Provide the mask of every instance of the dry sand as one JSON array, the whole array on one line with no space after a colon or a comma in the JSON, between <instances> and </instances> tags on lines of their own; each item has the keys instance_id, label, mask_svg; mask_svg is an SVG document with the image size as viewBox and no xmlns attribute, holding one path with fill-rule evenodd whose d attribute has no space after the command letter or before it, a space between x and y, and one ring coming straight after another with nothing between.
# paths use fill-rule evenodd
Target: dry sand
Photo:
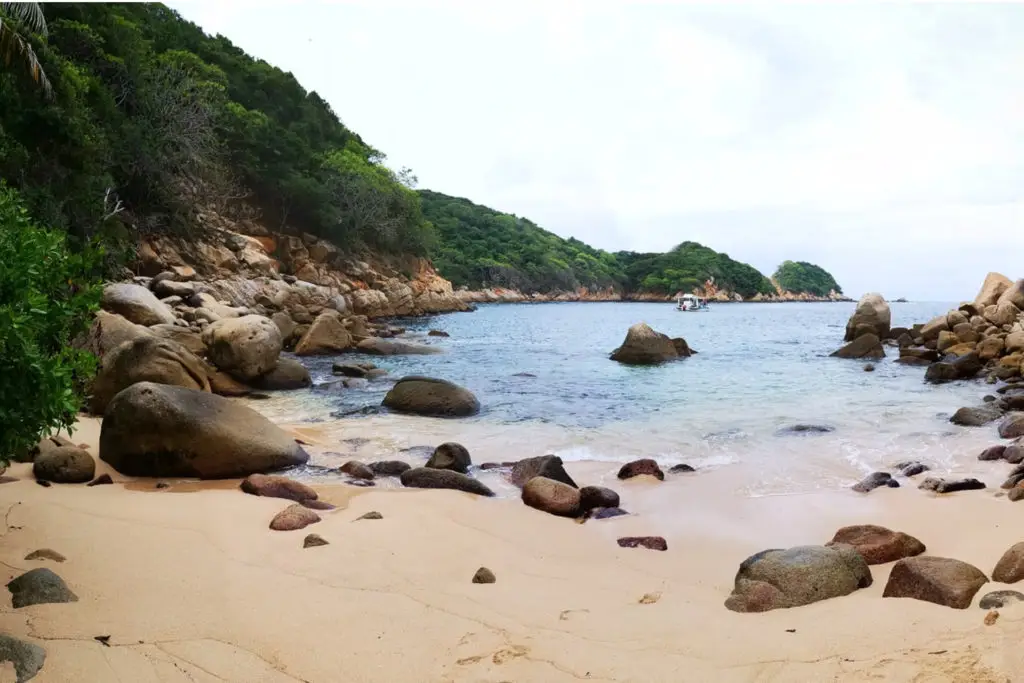
<instances>
[{"instance_id":1,"label":"dry sand","mask_svg":"<svg viewBox=\"0 0 1024 683\"><path fill-rule=\"evenodd\" d=\"M175 485L156 491L151 481L130 483L113 471L115 485L39 487L24 464L7 472L21 480L0 485L0 515L5 516L0 556L8 580L35 566L49 566L63 576L80 602L2 610L0 630L44 645L48 658L36 681L114 682L363 683L627 681L635 683L885 681L1024 682L1024 604L1003 609L995 626L984 626L982 609L955 610L917 601L880 598L891 565L873 566L874 586L846 597L764 614L735 614L722 607L740 560L764 548L826 542L840 525L872 522L910 533L925 541L929 553L971 561L988 574L1007 547L1022 540L1024 505L1013 505L990 489L939 497L911 488L754 498L735 495L737 477L757 475L735 467L681 476L665 482L633 481L614 484L633 516L578 524L527 508L515 499L483 499L452 491L364 490L342 485L316 487L323 498L340 506L305 531L273 532L266 525L289 501L245 496L234 485ZM572 463L568 469L582 484L613 479L616 465ZM664 535L668 552L618 548L614 539L627 535ZM66 563L24 561L25 554L46 546L66 555ZM979 472L991 486L1001 481L1007 465L979 463ZM73 439L96 446L99 425L88 421ZM480 565L494 570L498 583L478 586L470 579ZM311 531L331 544L303 550L302 540ZM353 521L371 509L383 513L383 520ZM8 666L0 680L15 680ZM108 647L93 639L110 635ZM1002 586L989 584L977 596Z\"/></svg>"}]
</instances>

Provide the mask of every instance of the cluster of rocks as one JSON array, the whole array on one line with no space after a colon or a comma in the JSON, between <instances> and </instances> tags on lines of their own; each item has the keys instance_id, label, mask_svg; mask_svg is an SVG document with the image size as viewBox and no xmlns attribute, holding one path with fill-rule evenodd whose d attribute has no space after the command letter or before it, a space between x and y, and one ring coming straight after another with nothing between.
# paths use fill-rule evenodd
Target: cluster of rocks
<instances>
[{"instance_id":1,"label":"cluster of rocks","mask_svg":"<svg viewBox=\"0 0 1024 683\"><path fill-rule=\"evenodd\" d=\"M611 359L624 364L635 365L652 365L690 356L698 352L692 350L683 338L670 338L665 334L657 332L645 323L637 323L630 327L622 345L611 353Z\"/></svg>"},{"instance_id":2,"label":"cluster of rocks","mask_svg":"<svg viewBox=\"0 0 1024 683\"><path fill-rule=\"evenodd\" d=\"M740 566L735 578L733 591L724 604L728 609L738 612L762 612L775 609L795 607L849 594L874 583L869 565L894 563L883 592L883 598L912 598L958 609L968 609L981 587L990 581L978 567L955 559L924 555L927 547L911 535L874 525L859 525L839 529L827 544L766 550L747 558ZM1005 552L993 569L992 580L1004 583L1014 583L1024 579L1024 543L1018 543ZM1017 592L998 591L982 598L979 605L986 609L1016 598Z\"/></svg>"}]
</instances>

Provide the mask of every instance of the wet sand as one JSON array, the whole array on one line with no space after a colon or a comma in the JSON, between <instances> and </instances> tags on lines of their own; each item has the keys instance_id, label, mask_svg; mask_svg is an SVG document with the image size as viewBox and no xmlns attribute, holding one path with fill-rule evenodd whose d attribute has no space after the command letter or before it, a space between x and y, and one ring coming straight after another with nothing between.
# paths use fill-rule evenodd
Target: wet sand
<instances>
[{"instance_id":1,"label":"wet sand","mask_svg":"<svg viewBox=\"0 0 1024 683\"><path fill-rule=\"evenodd\" d=\"M14 465L7 473L20 480L0 485L0 514L6 515L0 557L8 580L35 566L49 566L64 577L80 602L3 610L2 631L43 644L48 660L35 681L230 682L240 683L589 681L670 682L946 681L999 683L1024 680L1024 604L1004 608L996 625L985 627L977 599L1002 585L986 584L966 611L881 596L891 564L871 567L875 584L850 596L763 614L734 614L723 607L740 560L766 548L825 542L844 524L876 523L915 535L928 546L928 553L972 562L988 574L1005 549L1022 539L1017 506L996 494L1007 464L966 462L962 474L980 476L991 488L939 497L910 485L860 495L848 490L755 498L737 495L740 478L754 475L737 466L671 477L664 481L615 481L618 464L568 463L579 484L605 483L617 489L630 516L581 524L532 510L514 498L484 499L457 492L359 489L341 484L314 485L338 510L320 513L324 521L297 532L270 532L268 522L290 502L244 495L230 482L180 483L159 490L111 472L115 485L41 487L32 482L29 465ZM668 540L667 552L619 548L614 540L626 535L662 535ZM24 561L25 554L46 546L67 556L66 563ZM498 576L494 585L472 584L471 576L484 565ZM87 424L73 439L95 445L99 425ZM303 550L306 533L320 534L330 545ZM306 429L300 437L319 448L317 431ZM355 520L370 509L382 512L383 520ZM109 648L94 639L109 634Z\"/></svg>"}]
</instances>

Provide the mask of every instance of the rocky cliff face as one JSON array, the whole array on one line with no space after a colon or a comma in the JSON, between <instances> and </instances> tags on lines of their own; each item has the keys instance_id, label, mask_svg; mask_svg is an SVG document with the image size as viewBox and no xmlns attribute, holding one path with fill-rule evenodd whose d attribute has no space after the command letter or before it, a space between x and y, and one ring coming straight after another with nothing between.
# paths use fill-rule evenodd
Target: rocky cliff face
<instances>
[{"instance_id":1,"label":"rocky cliff face","mask_svg":"<svg viewBox=\"0 0 1024 683\"><path fill-rule=\"evenodd\" d=\"M536 293L528 294L512 289L493 288L476 291L461 289L455 292L456 297L465 303L528 303L588 301L675 302L675 296L641 292L623 293L613 288L592 291L585 288L570 292ZM815 302L852 301L844 296L831 291L827 297L819 297L805 293L795 293L781 290L777 293L767 296L760 294L745 300L741 295L724 291L717 292L710 300L718 303L735 302Z\"/></svg>"},{"instance_id":2,"label":"rocky cliff face","mask_svg":"<svg viewBox=\"0 0 1024 683\"><path fill-rule=\"evenodd\" d=\"M214 214L200 215L208 231L205 236L194 242L163 237L146 240L140 245L137 272L145 276L155 276L161 272L193 270L211 296L232 306L250 308L268 299L283 307L304 306L314 310L329 308L347 314L374 317L427 314L469 310L470 306L455 295L451 284L435 271L428 260L411 256L360 258L342 252L337 246L311 235L294 236L275 233L255 220L233 221Z\"/></svg>"}]
</instances>

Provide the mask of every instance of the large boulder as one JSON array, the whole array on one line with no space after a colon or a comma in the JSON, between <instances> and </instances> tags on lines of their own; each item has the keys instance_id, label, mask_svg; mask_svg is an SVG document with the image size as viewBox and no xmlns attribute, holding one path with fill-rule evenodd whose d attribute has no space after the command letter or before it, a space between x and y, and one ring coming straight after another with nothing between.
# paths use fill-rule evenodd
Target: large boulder
<instances>
[{"instance_id":1,"label":"large boulder","mask_svg":"<svg viewBox=\"0 0 1024 683\"><path fill-rule=\"evenodd\" d=\"M844 338L845 342L850 342L867 333L871 333L880 339L888 339L891 328L891 313L889 305L881 295L876 293L868 293L861 297L853 314L848 321Z\"/></svg>"},{"instance_id":2,"label":"large boulder","mask_svg":"<svg viewBox=\"0 0 1024 683\"><path fill-rule=\"evenodd\" d=\"M93 458L86 450L71 446L60 446L43 450L35 459L33 466L33 474L37 480L59 483L85 483L90 481L95 473L95 462Z\"/></svg>"},{"instance_id":3,"label":"large boulder","mask_svg":"<svg viewBox=\"0 0 1024 683\"><path fill-rule=\"evenodd\" d=\"M872 359L877 360L885 357L885 352L880 339L876 334L868 332L860 335L852 341L830 354L833 357L852 359Z\"/></svg>"},{"instance_id":4,"label":"large boulder","mask_svg":"<svg viewBox=\"0 0 1024 683\"><path fill-rule=\"evenodd\" d=\"M969 426L974 427L988 424L1000 418L1003 414L1003 410L995 403L987 403L976 407L963 407L957 410L950 419L950 422L962 426Z\"/></svg>"},{"instance_id":5,"label":"large boulder","mask_svg":"<svg viewBox=\"0 0 1024 683\"><path fill-rule=\"evenodd\" d=\"M203 363L183 346L173 341L152 336L144 336L123 344L105 357L91 388L90 410L96 414L103 414L111 400L121 391L136 383L145 382L176 386L202 391L210 392L210 384Z\"/></svg>"},{"instance_id":6,"label":"large boulder","mask_svg":"<svg viewBox=\"0 0 1024 683\"><path fill-rule=\"evenodd\" d=\"M175 321L175 316L169 307L163 303L146 287L129 283L114 283L106 286L103 291L101 305L104 310L119 314L131 322L146 326L164 323L172 325Z\"/></svg>"},{"instance_id":7,"label":"large boulder","mask_svg":"<svg viewBox=\"0 0 1024 683\"><path fill-rule=\"evenodd\" d=\"M248 315L236 318L224 318L211 324L203 333L203 340L208 348L208 357L218 368L227 372L242 380L252 380L273 370L278 361L283 345L279 329L269 318L257 315Z\"/></svg>"},{"instance_id":8,"label":"large boulder","mask_svg":"<svg viewBox=\"0 0 1024 683\"><path fill-rule=\"evenodd\" d=\"M629 328L624 343L611 354L611 359L625 364L644 365L656 364L681 357L676 344L667 335L657 332L645 323L637 323Z\"/></svg>"},{"instance_id":9,"label":"large boulder","mask_svg":"<svg viewBox=\"0 0 1024 683\"><path fill-rule=\"evenodd\" d=\"M100 458L122 473L131 476L168 477L228 478L281 469L307 463L308 455L292 437L254 410L216 395L189 389L141 381L118 393L108 406L101 427Z\"/></svg>"},{"instance_id":10,"label":"large boulder","mask_svg":"<svg viewBox=\"0 0 1024 683\"><path fill-rule=\"evenodd\" d=\"M920 336L924 341L936 341L941 332L949 330L947 315L941 315L934 318L921 327Z\"/></svg>"},{"instance_id":11,"label":"large boulder","mask_svg":"<svg viewBox=\"0 0 1024 683\"><path fill-rule=\"evenodd\" d=\"M467 473L472 463L470 453L465 447L460 444L451 442L447 442L442 444L436 448L426 464L425 467L429 468L450 470L462 473Z\"/></svg>"},{"instance_id":12,"label":"large boulder","mask_svg":"<svg viewBox=\"0 0 1024 683\"><path fill-rule=\"evenodd\" d=\"M984 318L997 327L1001 327L1005 325L1011 325L1016 322L1021 312L1014 304L1007 301L1001 301L994 305L986 307L983 314Z\"/></svg>"},{"instance_id":13,"label":"large boulder","mask_svg":"<svg viewBox=\"0 0 1024 683\"><path fill-rule=\"evenodd\" d=\"M400 475L400 480L403 486L413 488L438 489L451 489L484 496L493 496L494 492L483 483L467 475L450 470L421 467L407 470Z\"/></svg>"},{"instance_id":14,"label":"large boulder","mask_svg":"<svg viewBox=\"0 0 1024 683\"><path fill-rule=\"evenodd\" d=\"M76 345L90 352L98 358L102 359L109 353L125 342L132 341L141 337L151 336L155 329L133 323L120 315L100 310L96 312L91 328L81 340L76 341Z\"/></svg>"},{"instance_id":15,"label":"large boulder","mask_svg":"<svg viewBox=\"0 0 1024 683\"><path fill-rule=\"evenodd\" d=\"M1021 279L1010 285L1000 296L996 304L1006 303L1010 303L1018 309L1024 310L1024 279Z\"/></svg>"},{"instance_id":16,"label":"large boulder","mask_svg":"<svg viewBox=\"0 0 1024 683\"><path fill-rule=\"evenodd\" d=\"M868 565L882 564L921 554L927 549L921 541L903 532L896 532L880 526L872 525L857 525L840 528L826 546L841 544L853 546L864 558Z\"/></svg>"},{"instance_id":17,"label":"large boulder","mask_svg":"<svg viewBox=\"0 0 1024 683\"><path fill-rule=\"evenodd\" d=\"M864 557L852 546L840 544L832 546L800 546L787 549L775 549L763 551L748 558L740 566L732 593L724 604L728 609L738 612L762 612L774 609L800 606L835 597L843 596L871 585L872 576Z\"/></svg>"},{"instance_id":18,"label":"large boulder","mask_svg":"<svg viewBox=\"0 0 1024 683\"><path fill-rule=\"evenodd\" d=\"M352 338L345 326L342 317L336 310L325 310L314 320L295 347L295 354L302 356L313 355L336 354L351 348L353 344Z\"/></svg>"},{"instance_id":19,"label":"large boulder","mask_svg":"<svg viewBox=\"0 0 1024 683\"><path fill-rule=\"evenodd\" d=\"M1018 542L1009 548L1003 555L997 563L992 573L992 580L997 582L1009 584L1018 582L1024 579L1024 542Z\"/></svg>"},{"instance_id":20,"label":"large boulder","mask_svg":"<svg viewBox=\"0 0 1024 683\"><path fill-rule=\"evenodd\" d=\"M1004 292L1005 292L1014 284L1011 280L1002 274L994 272L990 272L986 277L981 289L974 302L975 309L984 310L985 307L996 304Z\"/></svg>"},{"instance_id":21,"label":"large boulder","mask_svg":"<svg viewBox=\"0 0 1024 683\"><path fill-rule=\"evenodd\" d=\"M522 490L521 497L525 504L536 509L556 515L570 517L574 517L579 514L581 507L581 494L579 489L564 483L543 477L532 477L525 485Z\"/></svg>"},{"instance_id":22,"label":"large boulder","mask_svg":"<svg viewBox=\"0 0 1024 683\"><path fill-rule=\"evenodd\" d=\"M442 348L398 340L375 337L369 337L359 342L355 349L363 353L378 355L426 355L442 353Z\"/></svg>"},{"instance_id":23,"label":"large boulder","mask_svg":"<svg viewBox=\"0 0 1024 683\"><path fill-rule=\"evenodd\" d=\"M264 390L291 390L304 388L312 386L312 379L308 370L301 362L290 358L279 358L274 368L267 373L251 381L253 387Z\"/></svg>"},{"instance_id":24,"label":"large boulder","mask_svg":"<svg viewBox=\"0 0 1024 683\"><path fill-rule=\"evenodd\" d=\"M463 417L477 414L480 409L480 404L476 397L467 389L445 380L416 376L410 376L400 379L384 398L383 405L391 410L429 416L448 417Z\"/></svg>"},{"instance_id":25,"label":"large boulder","mask_svg":"<svg viewBox=\"0 0 1024 683\"><path fill-rule=\"evenodd\" d=\"M176 342L182 345L192 353L198 357L205 356L207 352L207 348L200 334L189 329L176 325L161 324L147 328L149 332L158 337Z\"/></svg>"},{"instance_id":26,"label":"large boulder","mask_svg":"<svg viewBox=\"0 0 1024 683\"><path fill-rule=\"evenodd\" d=\"M929 556L919 556L899 560L893 567L883 593L883 597L912 598L959 609L966 609L981 586L989 581L982 571L967 563L954 559Z\"/></svg>"},{"instance_id":27,"label":"large boulder","mask_svg":"<svg viewBox=\"0 0 1024 683\"><path fill-rule=\"evenodd\" d=\"M998 432L1000 437L1006 439L1015 439L1024 436L1024 412L1016 412L1009 415L999 424Z\"/></svg>"},{"instance_id":28,"label":"large boulder","mask_svg":"<svg viewBox=\"0 0 1024 683\"><path fill-rule=\"evenodd\" d=\"M562 459L555 455L545 455L520 460L513 465L510 475L511 483L519 488L523 488L528 481L535 477L543 477L564 483L575 488L578 486L564 468Z\"/></svg>"}]
</instances>

